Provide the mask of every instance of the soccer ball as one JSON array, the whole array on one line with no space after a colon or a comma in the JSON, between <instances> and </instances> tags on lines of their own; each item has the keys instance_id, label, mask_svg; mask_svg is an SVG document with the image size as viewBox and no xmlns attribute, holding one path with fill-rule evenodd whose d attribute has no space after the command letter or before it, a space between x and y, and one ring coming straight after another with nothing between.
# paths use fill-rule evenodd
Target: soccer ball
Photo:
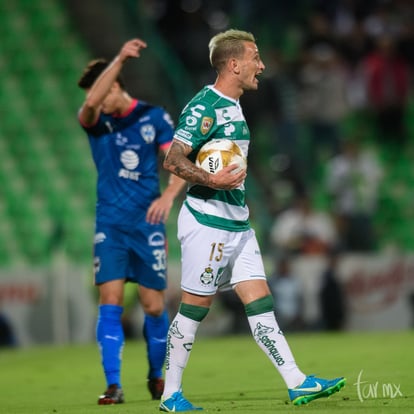
<instances>
[{"instance_id":1,"label":"soccer ball","mask_svg":"<svg viewBox=\"0 0 414 414\"><path fill-rule=\"evenodd\" d=\"M231 172L236 173L247 168L247 164L246 159L241 149L234 141L227 139L217 139L208 142L202 146L197 155L196 160L196 165L199 167L212 174L216 173L225 167L231 165L235 164L239 167Z\"/></svg>"}]
</instances>

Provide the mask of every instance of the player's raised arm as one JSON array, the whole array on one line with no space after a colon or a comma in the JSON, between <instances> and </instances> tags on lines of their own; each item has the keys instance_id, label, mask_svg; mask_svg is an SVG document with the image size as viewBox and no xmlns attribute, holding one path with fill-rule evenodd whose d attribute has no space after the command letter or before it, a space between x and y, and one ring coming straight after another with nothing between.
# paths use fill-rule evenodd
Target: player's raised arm
<instances>
[{"instance_id":1,"label":"player's raised arm","mask_svg":"<svg viewBox=\"0 0 414 414\"><path fill-rule=\"evenodd\" d=\"M140 57L141 50L147 47L147 45L143 40L137 39L133 39L126 42L122 47L119 52L108 66L96 80L87 91L86 98L79 112L79 116L80 122L84 125L92 125L97 119L102 109L103 103L112 89L117 88L122 88L118 81L118 77L125 62L130 58L136 58Z\"/></svg>"}]
</instances>

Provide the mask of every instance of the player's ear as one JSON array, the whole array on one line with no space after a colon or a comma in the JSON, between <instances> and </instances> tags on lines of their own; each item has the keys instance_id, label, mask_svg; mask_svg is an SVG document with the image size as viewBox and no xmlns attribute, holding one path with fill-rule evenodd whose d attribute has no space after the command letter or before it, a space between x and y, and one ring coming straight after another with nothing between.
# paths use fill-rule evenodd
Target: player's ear
<instances>
[{"instance_id":1,"label":"player's ear","mask_svg":"<svg viewBox=\"0 0 414 414\"><path fill-rule=\"evenodd\" d=\"M239 62L238 59L234 58L230 58L228 62L228 67L229 71L230 71L235 74L238 75L240 72Z\"/></svg>"}]
</instances>

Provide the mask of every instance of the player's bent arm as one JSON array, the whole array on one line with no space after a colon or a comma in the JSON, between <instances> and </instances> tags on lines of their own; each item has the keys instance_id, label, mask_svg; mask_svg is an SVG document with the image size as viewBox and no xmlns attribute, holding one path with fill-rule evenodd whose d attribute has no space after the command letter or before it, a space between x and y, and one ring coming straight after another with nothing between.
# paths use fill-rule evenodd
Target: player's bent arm
<instances>
[{"instance_id":1,"label":"player's bent arm","mask_svg":"<svg viewBox=\"0 0 414 414\"><path fill-rule=\"evenodd\" d=\"M198 167L186 157L193 151L191 147L179 141L174 139L168 151L164 160L163 167L168 171L186 181L190 183L203 185L205 186L209 186L210 180L209 178L210 174Z\"/></svg>"},{"instance_id":2,"label":"player's bent arm","mask_svg":"<svg viewBox=\"0 0 414 414\"><path fill-rule=\"evenodd\" d=\"M189 155L192 150L191 146L187 145L180 141L174 139L170 147L164 160L163 167L167 170L190 183L209 187L215 189L229 190L239 187L245 179L246 175L245 171L241 171L237 173L232 173L237 167L235 164L227 167L215 174L211 174L198 167L186 157Z\"/></svg>"},{"instance_id":3,"label":"player's bent arm","mask_svg":"<svg viewBox=\"0 0 414 414\"><path fill-rule=\"evenodd\" d=\"M160 197L154 200L149 207L146 215L146 219L148 223L154 224L167 221L175 199L184 187L186 185L186 181L175 175L171 174L169 178L169 181L167 186L162 193Z\"/></svg>"},{"instance_id":4,"label":"player's bent arm","mask_svg":"<svg viewBox=\"0 0 414 414\"><path fill-rule=\"evenodd\" d=\"M170 174L167 187L164 190L162 195L169 198L173 201L178 195L185 187L187 182L186 181L186 180L174 174ZM164 155L164 158L168 153L169 149L171 145L169 145L169 146L162 149L162 151Z\"/></svg>"},{"instance_id":5,"label":"player's bent arm","mask_svg":"<svg viewBox=\"0 0 414 414\"><path fill-rule=\"evenodd\" d=\"M152 224L156 224L160 222L166 222L168 218L175 199L183 189L186 185L186 181L179 177L173 174L170 174L168 184L162 193L161 196L153 201L148 209L146 217L147 222ZM166 151L167 150L163 150L165 156Z\"/></svg>"}]
</instances>

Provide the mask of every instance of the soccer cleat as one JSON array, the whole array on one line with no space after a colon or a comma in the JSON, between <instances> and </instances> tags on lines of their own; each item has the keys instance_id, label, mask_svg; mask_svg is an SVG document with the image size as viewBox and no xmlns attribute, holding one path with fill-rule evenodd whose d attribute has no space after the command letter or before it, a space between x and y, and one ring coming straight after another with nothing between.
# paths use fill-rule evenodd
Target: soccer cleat
<instances>
[{"instance_id":1,"label":"soccer cleat","mask_svg":"<svg viewBox=\"0 0 414 414\"><path fill-rule=\"evenodd\" d=\"M163 393L164 387L164 380L161 378L150 378L152 379L148 379L147 385L150 392L153 400L160 400Z\"/></svg>"},{"instance_id":2,"label":"soccer cleat","mask_svg":"<svg viewBox=\"0 0 414 414\"><path fill-rule=\"evenodd\" d=\"M323 379L315 377L311 375L306 377L305 381L300 385L295 388L288 390L289 395L290 399L294 405L299 405L306 404L316 399L323 397L328 397L332 394L339 391L345 384L347 380L343 377L337 378L330 380Z\"/></svg>"},{"instance_id":3,"label":"soccer cleat","mask_svg":"<svg viewBox=\"0 0 414 414\"><path fill-rule=\"evenodd\" d=\"M172 396L166 399L161 401L159 408L160 411L169 412L183 412L188 411L203 410L203 408L194 406L186 399L184 397L181 391L175 392Z\"/></svg>"},{"instance_id":4,"label":"soccer cleat","mask_svg":"<svg viewBox=\"0 0 414 414\"><path fill-rule=\"evenodd\" d=\"M108 388L104 393L104 394L99 397L98 402L99 405L106 405L119 404L124 403L124 394L121 388L119 388L117 384L113 384L108 387Z\"/></svg>"}]
</instances>

